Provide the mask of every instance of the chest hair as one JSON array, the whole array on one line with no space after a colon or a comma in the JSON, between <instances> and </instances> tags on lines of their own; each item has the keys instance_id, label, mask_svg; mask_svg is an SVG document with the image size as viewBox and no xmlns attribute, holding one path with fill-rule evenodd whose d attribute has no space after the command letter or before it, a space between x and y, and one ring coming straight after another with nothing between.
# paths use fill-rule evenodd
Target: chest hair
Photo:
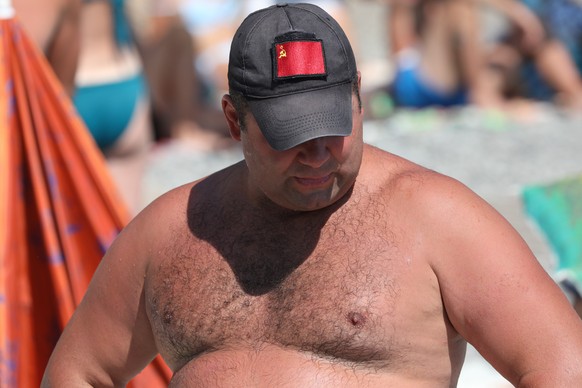
<instances>
[{"instance_id":1,"label":"chest hair","mask_svg":"<svg viewBox=\"0 0 582 388\"><path fill-rule=\"evenodd\" d=\"M190 211L189 216L191 234L174 242L154 270L147 291L148 305L153 328L167 352L175 357L188 360L201 353L239 342L252 346L270 343L312 352L325 357L359 362L389 359L391 336L390 325L386 325L399 292L396 283L398 248L381 206L371 203L365 205L359 203L316 216L312 214L297 214L283 222L243 212L229 212L222 208L208 206Z\"/></svg>"}]
</instances>

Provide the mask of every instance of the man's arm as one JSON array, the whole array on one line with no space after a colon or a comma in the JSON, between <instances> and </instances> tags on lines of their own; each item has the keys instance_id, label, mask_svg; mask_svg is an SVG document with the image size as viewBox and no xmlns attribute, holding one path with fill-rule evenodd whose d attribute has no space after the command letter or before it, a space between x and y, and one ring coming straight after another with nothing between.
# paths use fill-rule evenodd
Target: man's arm
<instances>
[{"instance_id":1,"label":"man's arm","mask_svg":"<svg viewBox=\"0 0 582 388\"><path fill-rule=\"evenodd\" d=\"M430 179L430 194L425 194L428 207L424 210L430 215L425 221L434 246L430 246L431 264L438 278L446 312L453 326L467 340L504 376L516 386L531 387L570 387L582 385L582 323L559 288L542 267L514 228L490 206L458 182L448 178Z\"/></svg>"},{"instance_id":2,"label":"man's arm","mask_svg":"<svg viewBox=\"0 0 582 388\"><path fill-rule=\"evenodd\" d=\"M145 367L158 354L144 304L144 283L148 251L146 245L153 239L152 224L145 211L124 229L107 252L98 268L82 301L64 331L49 361L42 384L43 387L119 386L125 386L129 380Z\"/></svg>"}]
</instances>

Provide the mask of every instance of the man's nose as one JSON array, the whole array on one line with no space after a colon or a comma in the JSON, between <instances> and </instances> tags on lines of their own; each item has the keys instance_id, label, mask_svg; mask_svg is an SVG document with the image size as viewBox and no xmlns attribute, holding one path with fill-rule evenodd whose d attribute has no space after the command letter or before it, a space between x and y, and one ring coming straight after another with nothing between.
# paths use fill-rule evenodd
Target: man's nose
<instances>
[{"instance_id":1,"label":"man's nose","mask_svg":"<svg viewBox=\"0 0 582 388\"><path fill-rule=\"evenodd\" d=\"M313 139L306 142L301 145L301 151L299 157L299 161L304 164L314 168L320 167L329 159L330 155L328 140L326 137L322 137Z\"/></svg>"}]
</instances>

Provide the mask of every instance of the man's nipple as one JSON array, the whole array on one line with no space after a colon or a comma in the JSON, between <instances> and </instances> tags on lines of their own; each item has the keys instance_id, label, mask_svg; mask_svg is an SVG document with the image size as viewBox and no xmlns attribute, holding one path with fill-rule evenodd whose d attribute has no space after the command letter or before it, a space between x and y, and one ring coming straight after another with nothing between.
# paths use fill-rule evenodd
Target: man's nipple
<instances>
[{"instance_id":1,"label":"man's nipple","mask_svg":"<svg viewBox=\"0 0 582 388\"><path fill-rule=\"evenodd\" d=\"M347 318L351 325L355 327L359 328L363 327L366 322L366 318L363 314L356 312L351 312L347 313Z\"/></svg>"}]
</instances>

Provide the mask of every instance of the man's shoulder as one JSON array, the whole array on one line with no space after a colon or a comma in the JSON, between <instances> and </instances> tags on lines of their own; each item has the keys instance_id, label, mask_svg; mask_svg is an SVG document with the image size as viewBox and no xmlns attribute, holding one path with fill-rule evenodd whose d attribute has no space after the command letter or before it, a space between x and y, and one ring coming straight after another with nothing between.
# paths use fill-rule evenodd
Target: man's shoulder
<instances>
[{"instance_id":1,"label":"man's shoulder","mask_svg":"<svg viewBox=\"0 0 582 388\"><path fill-rule=\"evenodd\" d=\"M432 178L433 179L446 178L446 176L408 159L385 150L366 144L362 166L362 174L372 176L375 180L390 184L397 183L416 182L420 179Z\"/></svg>"},{"instance_id":2,"label":"man's shoulder","mask_svg":"<svg viewBox=\"0 0 582 388\"><path fill-rule=\"evenodd\" d=\"M237 192L236 186L240 184L240 175L241 163L237 163L199 179L185 183L166 192L157 198L144 209L149 212L148 217L167 217L169 213L183 214L187 213L189 208L200 205L210 205L219 199L228 197L230 193Z\"/></svg>"},{"instance_id":3,"label":"man's shoulder","mask_svg":"<svg viewBox=\"0 0 582 388\"><path fill-rule=\"evenodd\" d=\"M473 192L462 183L451 177L402 157L372 146L366 146L365 156L362 169L361 178L372 191L379 191L392 198L404 197L407 202L428 203L441 201L458 196L475 196Z\"/></svg>"}]
</instances>

